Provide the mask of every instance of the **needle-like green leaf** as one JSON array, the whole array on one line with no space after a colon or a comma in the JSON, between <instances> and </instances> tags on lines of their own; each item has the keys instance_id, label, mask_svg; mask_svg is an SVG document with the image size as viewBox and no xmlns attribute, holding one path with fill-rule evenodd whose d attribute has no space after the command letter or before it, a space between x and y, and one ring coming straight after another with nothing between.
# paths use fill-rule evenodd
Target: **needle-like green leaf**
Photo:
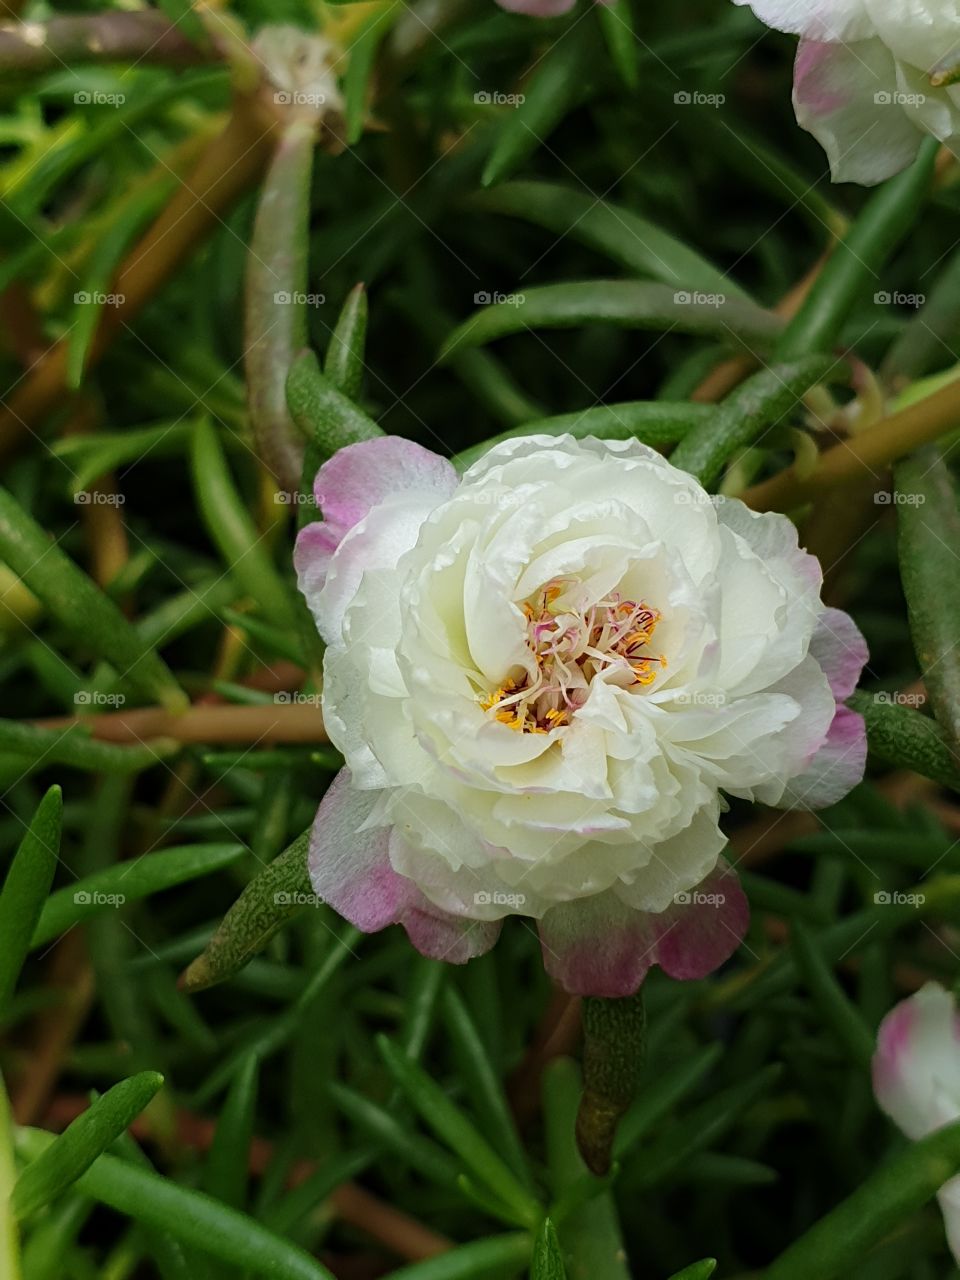
<instances>
[{"instance_id":1,"label":"needle-like green leaf","mask_svg":"<svg viewBox=\"0 0 960 1280\"><path fill-rule=\"evenodd\" d=\"M54 785L46 794L37 809L7 873L0 896L0 1018L4 1015L30 945L31 937L50 889L56 868L60 846L62 811L61 789Z\"/></svg>"},{"instance_id":2,"label":"needle-like green leaf","mask_svg":"<svg viewBox=\"0 0 960 1280\"><path fill-rule=\"evenodd\" d=\"M863 1182L855 1191L793 1243L764 1273L764 1280L834 1280L862 1265L865 1253L908 1216L924 1205L960 1168L960 1122L955 1122L925 1138L913 1143L901 1154L883 1165Z\"/></svg>"},{"instance_id":3,"label":"needle-like green leaf","mask_svg":"<svg viewBox=\"0 0 960 1280\"><path fill-rule=\"evenodd\" d=\"M943 448L933 443L902 460L894 469L900 575L906 597L914 646L934 714L956 761L960 766L960 654L957 647L960 630L960 521L956 488Z\"/></svg>"},{"instance_id":4,"label":"needle-like green leaf","mask_svg":"<svg viewBox=\"0 0 960 1280\"><path fill-rule=\"evenodd\" d=\"M589 436L608 439L638 439L653 446L675 444L696 428L715 420L719 411L713 406L688 402L637 401L596 406L576 412L530 421L460 452L451 460L458 469L464 470L500 441L536 434L555 435L569 434L579 439Z\"/></svg>"},{"instance_id":5,"label":"needle-like green leaf","mask_svg":"<svg viewBox=\"0 0 960 1280\"><path fill-rule=\"evenodd\" d=\"M193 993L223 981L240 970L251 958L264 948L271 937L309 902L315 900L307 869L310 832L306 831L249 883L229 910L205 949L188 967L181 980L184 990Z\"/></svg>"},{"instance_id":6,"label":"needle-like green leaf","mask_svg":"<svg viewBox=\"0 0 960 1280\"><path fill-rule=\"evenodd\" d=\"M210 843L172 848L150 853L126 863L120 863L85 877L51 895L42 911L31 941L32 948L42 946L69 929L99 913L212 873L232 864L246 853L245 845L235 843Z\"/></svg>"},{"instance_id":7,"label":"needle-like green leaf","mask_svg":"<svg viewBox=\"0 0 960 1280\"><path fill-rule=\"evenodd\" d=\"M699 290L707 293L746 298L744 291L716 267L671 234L627 207L602 199L571 185L534 181L512 181L473 197L470 206L480 210L522 218L541 226L558 236L569 236L604 254L632 273L662 281L678 290ZM610 9L613 25L623 26L618 7Z\"/></svg>"},{"instance_id":8,"label":"needle-like green leaf","mask_svg":"<svg viewBox=\"0 0 960 1280\"><path fill-rule=\"evenodd\" d=\"M21 507L7 490L0 488L0 558L17 574L51 614L83 646L113 665L121 678L150 698L155 699L172 708L180 708L187 702L172 674L157 653L145 644L118 608Z\"/></svg>"},{"instance_id":9,"label":"needle-like green leaf","mask_svg":"<svg viewBox=\"0 0 960 1280\"><path fill-rule=\"evenodd\" d=\"M167 1232L191 1247L232 1264L240 1272L286 1280L332 1280L332 1273L300 1248L267 1230L252 1218L201 1193L182 1186L161 1175L106 1153L98 1158L76 1183L78 1190L138 1222ZM56 1140L37 1130L20 1130L21 1144L35 1159Z\"/></svg>"},{"instance_id":10,"label":"needle-like green leaf","mask_svg":"<svg viewBox=\"0 0 960 1280\"><path fill-rule=\"evenodd\" d=\"M309 441L316 441L320 461L330 456L343 446L363 440L376 438L383 433L374 421L352 402L321 369L315 353L305 350L293 363L286 384L287 401L294 420Z\"/></svg>"},{"instance_id":11,"label":"needle-like green leaf","mask_svg":"<svg viewBox=\"0 0 960 1280\"><path fill-rule=\"evenodd\" d=\"M114 1086L90 1105L35 1159L26 1167L18 1179L13 1192L13 1209L22 1220L43 1206L54 1201L86 1172L97 1158L120 1136L146 1107L162 1086L164 1077L155 1072L143 1072Z\"/></svg>"},{"instance_id":12,"label":"needle-like green leaf","mask_svg":"<svg viewBox=\"0 0 960 1280\"><path fill-rule=\"evenodd\" d=\"M519 1222L532 1226L540 1220L541 1210L536 1200L458 1107L453 1103L427 1073L383 1035L377 1041L381 1053L393 1077L422 1119L458 1156L477 1178L515 1212Z\"/></svg>"},{"instance_id":13,"label":"needle-like green leaf","mask_svg":"<svg viewBox=\"0 0 960 1280\"><path fill-rule=\"evenodd\" d=\"M439 361L449 360L457 351L528 330L573 328L591 325L606 325L620 328L661 331L677 331L704 337L713 337L754 350L771 346L782 324L779 318L744 300L675 289L665 284L615 280L590 280L532 287L505 300L484 306L456 329L441 349Z\"/></svg>"},{"instance_id":14,"label":"needle-like green leaf","mask_svg":"<svg viewBox=\"0 0 960 1280\"><path fill-rule=\"evenodd\" d=\"M726 463L738 452L761 439L763 433L783 420L796 406L804 394L817 383L840 376L847 371L845 365L829 356L812 355L793 361L774 364L755 374L729 396L712 419L700 424L684 436L670 457L672 463L696 476L706 488L712 488L719 478Z\"/></svg>"}]
</instances>

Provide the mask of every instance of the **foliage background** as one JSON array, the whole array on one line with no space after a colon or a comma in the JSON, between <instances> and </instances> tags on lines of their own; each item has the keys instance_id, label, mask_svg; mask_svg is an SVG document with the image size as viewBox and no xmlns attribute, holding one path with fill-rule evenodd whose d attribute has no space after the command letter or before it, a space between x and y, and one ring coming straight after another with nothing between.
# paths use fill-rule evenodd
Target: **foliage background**
<instances>
[{"instance_id":1,"label":"foliage background","mask_svg":"<svg viewBox=\"0 0 960 1280\"><path fill-rule=\"evenodd\" d=\"M849 799L815 820L733 808L727 820L755 911L746 945L723 973L690 985L650 976L644 1086L622 1129L614 1177L592 1180L573 1155L578 1010L549 989L533 930L514 919L493 953L459 971L417 957L398 930L361 938L323 905L294 913L260 956L211 990L190 995L176 985L241 889L307 827L339 760L318 738L315 652L296 617L290 556L297 510L277 500L244 390L244 277L273 134L248 107L241 55L231 71L181 4L162 7L196 49L174 68L148 43L109 63L67 48L36 69L0 35L0 433L4 472L0 747L0 863L11 871L0 907L0 1059L14 1117L4 1139L22 1164L79 1113L90 1097L142 1072L133 1101L109 1094L104 1131L75 1139L88 1158L110 1147L117 1163L75 1184L64 1149L42 1172L38 1207L21 1215L20 1267L26 1279L250 1274L438 1279L522 1273L541 1227L529 1199L552 1205L560 1254L543 1244L534 1273L664 1278L709 1255L724 1278L756 1275L903 1145L873 1103L868 1070L871 1033L896 998L931 976L954 981L960 820L947 766L931 782L906 736ZM314 153L306 226L309 345L322 354L358 281L370 304L358 405L382 427L451 454L525 421L622 401L686 401L730 355L729 330L691 337L676 309L652 330L595 323L605 286L590 286L572 327L536 327L441 361L440 346L488 295L522 295L557 282L683 276L689 261L670 245L651 255L623 210L669 232L768 309L810 275L872 198L860 189L830 187L822 152L794 123L789 98L791 44L723 0L620 0L613 20L582 3L569 18L538 22L501 12L490 0L344 6L260 0L219 11L247 33L280 20L332 36L349 80L347 115ZM945 157L931 192L886 214L899 232L861 243L857 283L836 306L826 345L856 354L860 413L881 413L912 379L949 370L958 359L955 171ZM806 541L823 556L832 601L851 610L871 645L866 688L923 698L897 562L897 508L875 498L892 484L880 474L804 509ZM931 1280L953 1275L935 1206L893 1209L878 1193L860 1216L860 1236L768 1274ZM849 429L850 391L788 407L727 474L732 489L789 463L797 426L823 447ZM171 688L147 659L117 662L122 641L162 659L194 705L186 720L154 706ZM100 588L95 608L54 554L29 555L26 513ZM559 225L584 194L591 213L612 206L604 234ZM54 889L13 995L23 924L35 916L52 875ZM12 18L90 17L99 4L29 4ZM84 301L113 290L121 263L134 308ZM423 1065L412 1080L377 1043L383 1035ZM62 843L50 806L33 817L50 785L63 788ZM180 193L160 243L139 239ZM242 126L235 150L217 137L232 109ZM432 1079L457 1109L451 1119L429 1089ZM882 300L890 295L924 295L926 308ZM514 182L543 182L538 205ZM897 892L925 898L899 907L882 899ZM496 211L508 191L524 217ZM0 1194L16 1171L0 1158ZM132 1137L113 1139L143 1106ZM94 716L94 735L66 727Z\"/></svg>"}]
</instances>

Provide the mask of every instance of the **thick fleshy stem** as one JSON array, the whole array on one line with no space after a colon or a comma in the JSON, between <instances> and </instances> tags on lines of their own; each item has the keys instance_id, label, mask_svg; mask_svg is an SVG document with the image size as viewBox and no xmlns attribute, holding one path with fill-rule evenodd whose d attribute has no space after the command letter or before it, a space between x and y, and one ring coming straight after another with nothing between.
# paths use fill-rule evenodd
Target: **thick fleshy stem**
<instances>
[{"instance_id":1,"label":"thick fleshy stem","mask_svg":"<svg viewBox=\"0 0 960 1280\"><path fill-rule=\"evenodd\" d=\"M614 999L587 997L583 1002L584 1047L583 1058L584 1087L576 1122L576 1134L579 1150L589 1169L598 1176L603 1176L609 1171L617 1124L636 1096L643 1064L645 1035L645 1013L642 992L629 997Z\"/></svg>"},{"instance_id":2,"label":"thick fleshy stem","mask_svg":"<svg viewBox=\"0 0 960 1280\"><path fill-rule=\"evenodd\" d=\"M294 492L300 484L305 442L290 417L285 398L286 376L296 353L306 345L307 232L309 221L309 188L318 122L294 110L282 133L263 185L254 228L246 275L246 367L251 419L259 458L280 487Z\"/></svg>"}]
</instances>

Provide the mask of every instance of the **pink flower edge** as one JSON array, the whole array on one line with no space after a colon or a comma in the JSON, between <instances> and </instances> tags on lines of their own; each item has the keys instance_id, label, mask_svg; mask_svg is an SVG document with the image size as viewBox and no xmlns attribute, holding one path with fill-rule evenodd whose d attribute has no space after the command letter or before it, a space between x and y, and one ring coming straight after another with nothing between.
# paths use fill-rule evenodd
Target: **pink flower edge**
<instances>
[{"instance_id":1,"label":"pink flower edge","mask_svg":"<svg viewBox=\"0 0 960 1280\"><path fill-rule=\"evenodd\" d=\"M663 913L647 913L630 908L611 890L589 898L549 908L538 925L546 971L570 994L614 997L634 994L654 963L679 980L705 977L734 953L749 925L749 907L736 873L723 861L695 890L679 895L676 904ZM490 950L498 937L501 922L454 916L431 903L413 882L395 871L389 857L390 827L368 826L379 793L354 789L348 769L341 769L321 802L312 831L308 868L315 893L363 932L376 932L392 924L402 924L415 947L426 956L461 964Z\"/></svg>"},{"instance_id":2,"label":"pink flower edge","mask_svg":"<svg viewBox=\"0 0 960 1280\"><path fill-rule=\"evenodd\" d=\"M843 703L856 687L869 656L865 640L853 620L841 610L825 608L810 643L810 654L819 664L837 701L836 711L826 736L801 773L789 780L778 806L811 809L826 808L840 801L862 780L866 768L867 744L865 724L862 716Z\"/></svg>"},{"instance_id":3,"label":"pink flower edge","mask_svg":"<svg viewBox=\"0 0 960 1280\"><path fill-rule=\"evenodd\" d=\"M455 489L458 479L455 469L447 459L403 437L388 435L342 447L321 466L315 478L313 496L323 518L304 527L298 536L294 552L294 562L300 588L308 602L312 602L324 587L331 558L345 537L366 518L370 511L392 497L413 493L433 493L445 498Z\"/></svg>"},{"instance_id":4,"label":"pink flower edge","mask_svg":"<svg viewBox=\"0 0 960 1280\"><path fill-rule=\"evenodd\" d=\"M906 1136L914 1141L960 1118L960 1015L953 995L936 982L930 982L910 997L898 1003L882 1021L872 1062L873 1089L879 1106ZM952 1255L960 1263L960 1177L955 1176L942 1185L937 1195Z\"/></svg>"},{"instance_id":5,"label":"pink flower edge","mask_svg":"<svg viewBox=\"0 0 960 1280\"><path fill-rule=\"evenodd\" d=\"M363 932L376 932L391 924L402 924L414 946L425 956L453 963L463 963L490 950L500 933L500 921L482 921L453 916L432 905L412 881L394 871L388 855L389 827L367 827L378 793L374 791L361 791L353 788L349 770L341 769L321 801L311 834L308 867L313 887L318 896Z\"/></svg>"},{"instance_id":6,"label":"pink flower edge","mask_svg":"<svg viewBox=\"0 0 960 1280\"><path fill-rule=\"evenodd\" d=\"M654 963L676 980L702 979L722 965L738 949L749 923L749 905L736 874L724 860L695 890L677 896L677 903L662 913L648 913L629 908L611 890L591 898L549 908L538 925L546 971L567 991L580 996L623 997L636 993Z\"/></svg>"}]
</instances>

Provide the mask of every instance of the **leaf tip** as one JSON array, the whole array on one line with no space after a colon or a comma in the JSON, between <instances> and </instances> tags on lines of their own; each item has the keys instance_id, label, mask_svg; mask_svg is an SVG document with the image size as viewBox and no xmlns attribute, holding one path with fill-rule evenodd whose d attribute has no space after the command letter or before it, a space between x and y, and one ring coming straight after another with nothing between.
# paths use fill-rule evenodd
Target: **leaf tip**
<instances>
[{"instance_id":1,"label":"leaf tip","mask_svg":"<svg viewBox=\"0 0 960 1280\"><path fill-rule=\"evenodd\" d=\"M202 952L177 978L177 988L186 994L194 994L215 984L217 980L211 966L206 952Z\"/></svg>"}]
</instances>

